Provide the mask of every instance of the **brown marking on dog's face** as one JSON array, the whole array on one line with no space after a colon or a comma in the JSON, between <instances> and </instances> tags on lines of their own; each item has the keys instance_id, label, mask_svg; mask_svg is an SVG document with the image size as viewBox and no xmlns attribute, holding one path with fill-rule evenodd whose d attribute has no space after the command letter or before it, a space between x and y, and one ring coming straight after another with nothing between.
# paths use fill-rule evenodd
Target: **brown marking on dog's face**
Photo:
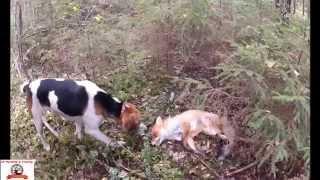
<instances>
[{"instance_id":1,"label":"brown marking on dog's face","mask_svg":"<svg viewBox=\"0 0 320 180\"><path fill-rule=\"evenodd\" d=\"M98 116L99 115L105 116L105 112L101 104L95 101L94 104L95 112Z\"/></svg>"},{"instance_id":2,"label":"brown marking on dog's face","mask_svg":"<svg viewBox=\"0 0 320 180\"><path fill-rule=\"evenodd\" d=\"M32 113L31 109L32 111L32 95L27 95L27 100L26 98L28 110L31 114Z\"/></svg>"},{"instance_id":3,"label":"brown marking on dog's face","mask_svg":"<svg viewBox=\"0 0 320 180\"><path fill-rule=\"evenodd\" d=\"M136 106L130 103L125 102L122 107L122 109L120 117L120 121L122 128L124 128L126 130L132 130L137 129L140 123L140 116L141 118L140 112L136 107Z\"/></svg>"}]
</instances>

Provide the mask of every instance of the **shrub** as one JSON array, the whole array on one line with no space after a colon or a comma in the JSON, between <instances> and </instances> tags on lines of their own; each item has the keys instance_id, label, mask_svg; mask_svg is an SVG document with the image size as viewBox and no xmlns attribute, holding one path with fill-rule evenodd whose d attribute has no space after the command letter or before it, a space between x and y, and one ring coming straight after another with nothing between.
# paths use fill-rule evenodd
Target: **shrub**
<instances>
[{"instance_id":1,"label":"shrub","mask_svg":"<svg viewBox=\"0 0 320 180\"><path fill-rule=\"evenodd\" d=\"M252 110L251 114L247 117L249 121L248 126L255 130L262 143L256 157L260 161L258 167L270 163L271 172L274 176L279 175L278 168L287 169L291 167L299 166L298 161L294 161L303 159L306 168L305 173L309 170L310 149L310 109L309 105L310 101L309 80L309 47L299 27L293 21L292 25L288 26L280 24L269 23L250 28L255 32L249 37L256 41L241 41L238 45L238 50L234 53L231 61L220 64L216 69L220 70L220 74L216 78L227 84L233 84L240 81L246 83L250 93ZM290 166L285 163L291 162Z\"/></svg>"}]
</instances>

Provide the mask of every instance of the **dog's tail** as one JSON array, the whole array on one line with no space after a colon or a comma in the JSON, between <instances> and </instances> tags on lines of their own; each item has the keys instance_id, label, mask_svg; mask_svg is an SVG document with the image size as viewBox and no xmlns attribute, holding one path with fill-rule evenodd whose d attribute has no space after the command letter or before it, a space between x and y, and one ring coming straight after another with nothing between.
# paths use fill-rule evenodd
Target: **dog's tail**
<instances>
[{"instance_id":1,"label":"dog's tail","mask_svg":"<svg viewBox=\"0 0 320 180\"><path fill-rule=\"evenodd\" d=\"M25 81L20 87L20 91L22 95L28 95L30 92L30 87L29 89L30 81Z\"/></svg>"}]
</instances>

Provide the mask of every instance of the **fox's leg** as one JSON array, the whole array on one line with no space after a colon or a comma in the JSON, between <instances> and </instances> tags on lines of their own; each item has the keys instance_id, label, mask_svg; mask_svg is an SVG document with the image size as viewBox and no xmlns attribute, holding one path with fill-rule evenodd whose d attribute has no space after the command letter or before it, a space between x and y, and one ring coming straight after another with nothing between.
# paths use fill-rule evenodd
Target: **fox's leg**
<instances>
[{"instance_id":1,"label":"fox's leg","mask_svg":"<svg viewBox=\"0 0 320 180\"><path fill-rule=\"evenodd\" d=\"M216 128L209 127L211 128L205 128L204 131L205 134L213 136L217 135L224 141L228 141L228 137L225 135L223 131Z\"/></svg>"},{"instance_id":2,"label":"fox's leg","mask_svg":"<svg viewBox=\"0 0 320 180\"><path fill-rule=\"evenodd\" d=\"M194 142L194 141L190 136L187 140L187 142L189 146L194 152L198 154L202 154L202 152L198 150Z\"/></svg>"},{"instance_id":3,"label":"fox's leg","mask_svg":"<svg viewBox=\"0 0 320 180\"><path fill-rule=\"evenodd\" d=\"M183 123L181 126L183 132L182 139L184 147L188 149L188 140L190 128L190 125L186 123Z\"/></svg>"},{"instance_id":4,"label":"fox's leg","mask_svg":"<svg viewBox=\"0 0 320 180\"><path fill-rule=\"evenodd\" d=\"M194 142L193 138L201 132L199 131L195 131L191 132L191 129L190 124L184 123L186 124L182 124L182 129L184 133L183 134L183 144L185 148L190 149L190 147L192 151L198 154L202 154L197 148Z\"/></svg>"}]
</instances>

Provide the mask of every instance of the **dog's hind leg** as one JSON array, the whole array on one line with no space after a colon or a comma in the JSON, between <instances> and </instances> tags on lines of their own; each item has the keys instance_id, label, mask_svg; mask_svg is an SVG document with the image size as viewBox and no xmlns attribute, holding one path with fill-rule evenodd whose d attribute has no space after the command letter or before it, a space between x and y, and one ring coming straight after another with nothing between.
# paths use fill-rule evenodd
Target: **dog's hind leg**
<instances>
[{"instance_id":1,"label":"dog's hind leg","mask_svg":"<svg viewBox=\"0 0 320 180\"><path fill-rule=\"evenodd\" d=\"M33 121L37 131L37 135L38 135L45 150L49 151L50 150L50 146L45 140L43 134L43 123L42 119L43 113L42 108L38 106L34 106L33 105L32 110Z\"/></svg>"}]
</instances>

